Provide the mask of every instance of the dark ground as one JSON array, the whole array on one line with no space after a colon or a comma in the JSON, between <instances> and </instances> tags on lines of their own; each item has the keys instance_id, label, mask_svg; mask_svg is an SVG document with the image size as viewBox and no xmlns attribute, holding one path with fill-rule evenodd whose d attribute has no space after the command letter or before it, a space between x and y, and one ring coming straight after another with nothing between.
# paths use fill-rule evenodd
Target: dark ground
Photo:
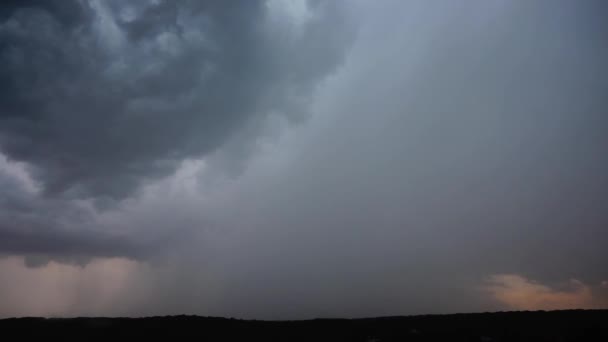
<instances>
[{"instance_id":1,"label":"dark ground","mask_svg":"<svg viewBox=\"0 0 608 342\"><path fill-rule=\"evenodd\" d=\"M130 337L142 340L169 339L211 341L419 341L608 341L608 310L569 310L565 311L506 312L490 313L416 316L357 319L321 319L301 321L260 321L191 316L175 316L140 318L68 318L56 319L34 318L14 318L0 320L0 340L10 341L30 337L45 339L60 337L64 340L74 340L109 339L117 337Z\"/></svg>"}]
</instances>

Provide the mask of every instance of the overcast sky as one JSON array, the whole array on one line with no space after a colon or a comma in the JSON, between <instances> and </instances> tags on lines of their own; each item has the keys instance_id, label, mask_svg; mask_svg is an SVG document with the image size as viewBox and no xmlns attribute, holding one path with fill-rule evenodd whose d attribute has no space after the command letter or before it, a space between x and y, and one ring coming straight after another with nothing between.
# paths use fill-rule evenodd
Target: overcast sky
<instances>
[{"instance_id":1,"label":"overcast sky","mask_svg":"<svg viewBox=\"0 0 608 342\"><path fill-rule=\"evenodd\" d=\"M601 0L502 1L498 0L434 1L290 1L35 0L2 2L0 9L0 316L132 316L190 314L269 319L351 317L525 309L608 308L608 13L608 4Z\"/></svg>"}]
</instances>

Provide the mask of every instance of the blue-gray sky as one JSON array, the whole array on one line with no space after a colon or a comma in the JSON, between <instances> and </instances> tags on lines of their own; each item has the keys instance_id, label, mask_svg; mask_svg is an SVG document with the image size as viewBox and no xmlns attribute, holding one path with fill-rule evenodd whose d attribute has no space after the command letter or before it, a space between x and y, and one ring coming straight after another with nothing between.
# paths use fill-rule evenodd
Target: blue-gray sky
<instances>
[{"instance_id":1,"label":"blue-gray sky","mask_svg":"<svg viewBox=\"0 0 608 342\"><path fill-rule=\"evenodd\" d=\"M349 317L517 309L595 308L608 307L608 73L608 6L602 1L243 1L3 1L0 13L0 316L152 315L181 313L259 318Z\"/></svg>"}]
</instances>

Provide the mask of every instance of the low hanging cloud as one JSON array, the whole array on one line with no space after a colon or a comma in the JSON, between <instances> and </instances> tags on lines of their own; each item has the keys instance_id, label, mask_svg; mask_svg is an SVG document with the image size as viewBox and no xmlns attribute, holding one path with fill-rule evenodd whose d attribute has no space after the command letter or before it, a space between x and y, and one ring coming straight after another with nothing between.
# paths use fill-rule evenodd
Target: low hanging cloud
<instances>
[{"instance_id":1,"label":"low hanging cloud","mask_svg":"<svg viewBox=\"0 0 608 342\"><path fill-rule=\"evenodd\" d=\"M239 172L261 136L267 134L267 121L271 116L294 122L305 116L312 90L341 64L355 32L346 12L338 3L301 1L299 8L276 1L245 1L236 3L220 1L67 1L10 1L0 4L0 201L0 254L31 254L80 257L88 256L144 258L147 251L159 249L157 244L123 230L100 223L98 218L105 207L120 208L122 200L136 196L144 185L157 182L173 174L186 160L203 159L226 172ZM154 235L148 228L146 236Z\"/></svg>"},{"instance_id":2,"label":"low hanging cloud","mask_svg":"<svg viewBox=\"0 0 608 342\"><path fill-rule=\"evenodd\" d=\"M529 279L520 275L514 274L500 274L487 277L484 289L490 296L508 309L523 310L548 310L571 309L585 309L604 308L608 306L608 303L603 296L596 296L592 287L576 279L572 279L558 288L549 286Z\"/></svg>"},{"instance_id":3,"label":"low hanging cloud","mask_svg":"<svg viewBox=\"0 0 608 342\"><path fill-rule=\"evenodd\" d=\"M260 133L266 118L273 113L295 120L303 112L313 87L340 64L351 39L351 26L337 2L306 2L297 10L277 2L257 1L230 2L218 1L91 1L68 0L59 2L35 1L2 2L0 9L0 149L9 159L27 163L46 194L74 197L94 197L125 198L143 183L171 174L184 159L201 158L217 151L239 134L240 147L230 158L242 158Z\"/></svg>"},{"instance_id":4,"label":"low hanging cloud","mask_svg":"<svg viewBox=\"0 0 608 342\"><path fill-rule=\"evenodd\" d=\"M28 255L27 264L33 266L48 262L47 256L52 256L57 259L80 263L88 261L92 255L105 257L122 256L137 259L143 257L144 250L140 239L128 239L126 233L104 227L97 222L98 215L95 206L89 201L81 201L62 198L47 198L40 195L40 190L36 184L29 176L22 164L8 161L6 157L0 154L0 187L2 191L0 195L0 257L4 255Z\"/></svg>"}]
</instances>

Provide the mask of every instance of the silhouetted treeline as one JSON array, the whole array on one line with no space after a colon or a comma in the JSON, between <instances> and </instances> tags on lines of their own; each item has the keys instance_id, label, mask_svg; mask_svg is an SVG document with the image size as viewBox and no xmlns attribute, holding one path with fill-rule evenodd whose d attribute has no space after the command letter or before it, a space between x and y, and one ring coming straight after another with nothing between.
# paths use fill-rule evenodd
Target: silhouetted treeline
<instances>
[{"instance_id":1,"label":"silhouetted treeline","mask_svg":"<svg viewBox=\"0 0 608 342\"><path fill-rule=\"evenodd\" d=\"M140 318L67 318L63 319L27 318L0 319L0 335L8 341L17 338L31 338L73 340L103 340L118 337L126 337L150 340L154 339L171 340L178 338L186 340L213 341L397 341L608 341L608 310L569 310L565 311L506 312L492 313L391 317L360 319L321 319L298 321L264 321L192 316L175 316Z\"/></svg>"}]
</instances>

